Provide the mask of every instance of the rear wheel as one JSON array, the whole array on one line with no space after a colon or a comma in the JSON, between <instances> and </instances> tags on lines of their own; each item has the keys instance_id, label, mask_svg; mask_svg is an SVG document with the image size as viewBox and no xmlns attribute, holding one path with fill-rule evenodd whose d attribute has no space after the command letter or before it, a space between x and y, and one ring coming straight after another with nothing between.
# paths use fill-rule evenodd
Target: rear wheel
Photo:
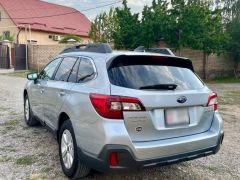
<instances>
[{"instance_id":1,"label":"rear wheel","mask_svg":"<svg viewBox=\"0 0 240 180\"><path fill-rule=\"evenodd\" d=\"M72 121L68 120L64 122L60 130L59 137L59 152L60 160L63 171L65 175L73 179L77 179L85 177L90 173L90 168L89 168L85 165L81 163L78 157L77 150L77 146L75 137L71 122Z\"/></svg>"},{"instance_id":2,"label":"rear wheel","mask_svg":"<svg viewBox=\"0 0 240 180\"><path fill-rule=\"evenodd\" d=\"M24 100L24 117L25 121L28 126L35 126L40 124L39 121L37 121L32 112L29 100L28 95L25 95Z\"/></svg>"}]
</instances>

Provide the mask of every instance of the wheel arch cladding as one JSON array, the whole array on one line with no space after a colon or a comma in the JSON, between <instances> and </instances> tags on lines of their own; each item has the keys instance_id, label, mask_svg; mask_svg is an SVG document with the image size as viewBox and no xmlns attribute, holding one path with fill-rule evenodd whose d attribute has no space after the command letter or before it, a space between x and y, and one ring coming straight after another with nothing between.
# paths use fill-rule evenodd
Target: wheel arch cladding
<instances>
[{"instance_id":1,"label":"wheel arch cladding","mask_svg":"<svg viewBox=\"0 0 240 180\"><path fill-rule=\"evenodd\" d=\"M60 114L58 120L57 136L58 141L59 139L59 132L61 127L65 121L70 119L68 115L66 114L68 113L63 112L61 113Z\"/></svg>"}]
</instances>

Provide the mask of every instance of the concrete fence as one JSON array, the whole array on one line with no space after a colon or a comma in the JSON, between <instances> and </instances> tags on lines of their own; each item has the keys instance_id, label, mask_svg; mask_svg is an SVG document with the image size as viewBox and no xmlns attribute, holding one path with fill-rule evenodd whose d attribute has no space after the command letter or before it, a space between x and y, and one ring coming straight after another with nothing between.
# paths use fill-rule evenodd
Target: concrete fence
<instances>
[{"instance_id":1,"label":"concrete fence","mask_svg":"<svg viewBox=\"0 0 240 180\"><path fill-rule=\"evenodd\" d=\"M70 46L72 45L29 45L28 50L28 57L29 67L30 69L41 70L43 66L44 66L53 58L58 54L65 48ZM209 56L207 64L207 77L210 79L216 77L224 76L233 75L234 69L234 61L222 55L223 56L218 56L214 54ZM179 55L183 57L186 57L192 60L195 70L200 77L202 77L203 71L203 52L201 51L189 49L184 48L186 49L181 49L181 52L175 52L176 55Z\"/></svg>"},{"instance_id":2,"label":"concrete fence","mask_svg":"<svg viewBox=\"0 0 240 180\"><path fill-rule=\"evenodd\" d=\"M39 71L52 59L57 55L64 49L72 45L29 45L28 48L28 59L29 69L39 70Z\"/></svg>"},{"instance_id":3,"label":"concrete fence","mask_svg":"<svg viewBox=\"0 0 240 180\"><path fill-rule=\"evenodd\" d=\"M206 66L206 72L207 78L211 79L217 77L230 76L234 74L234 61L228 57L224 55L221 55L219 56L215 54L211 54L208 58L208 60ZM192 60L194 68L197 74L198 74L201 78L203 74L203 59L204 55L203 51L198 50L194 50L185 48L186 49L181 49L181 52L177 51L178 52L173 52L178 56L180 56L188 58L191 60Z\"/></svg>"}]
</instances>

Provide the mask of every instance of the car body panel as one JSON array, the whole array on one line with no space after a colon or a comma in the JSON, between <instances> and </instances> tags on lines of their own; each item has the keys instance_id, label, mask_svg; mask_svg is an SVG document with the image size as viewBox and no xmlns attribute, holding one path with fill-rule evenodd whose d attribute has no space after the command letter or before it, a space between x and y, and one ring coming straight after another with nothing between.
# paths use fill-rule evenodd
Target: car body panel
<instances>
[{"instance_id":1,"label":"car body panel","mask_svg":"<svg viewBox=\"0 0 240 180\"><path fill-rule=\"evenodd\" d=\"M138 55L145 56L173 57L174 56L149 53L125 52L117 52L102 54L98 53L80 52L60 54L58 57L86 57L92 60L96 69L96 75L92 80L85 83L74 83L38 80L36 82L30 81L27 83L25 88L29 94L30 103L32 107L33 114L37 116L55 131L59 130L59 117L63 113L68 115L72 123L78 147L85 153L95 158L100 158L102 152L107 145L120 145L129 148L137 160L145 160L161 158L196 151L217 146L219 138L223 130L222 120L218 112L213 110L213 107L206 107L208 98L212 91L205 84L202 89L192 90L160 91L155 91L139 90L121 87L111 84L108 74L108 64L115 58L122 55L134 56ZM89 97L90 93L94 93L108 95L134 97L139 99L147 110L139 112L124 112L124 119L106 119L99 115L94 108ZM190 123L187 125L167 127L164 122L164 111L169 108L186 108L189 114L190 119ZM182 103L176 101L183 96L187 98L186 102ZM137 127L142 127L142 131L136 131ZM45 93L40 93L43 88ZM64 95L60 94L64 91Z\"/></svg>"}]
</instances>

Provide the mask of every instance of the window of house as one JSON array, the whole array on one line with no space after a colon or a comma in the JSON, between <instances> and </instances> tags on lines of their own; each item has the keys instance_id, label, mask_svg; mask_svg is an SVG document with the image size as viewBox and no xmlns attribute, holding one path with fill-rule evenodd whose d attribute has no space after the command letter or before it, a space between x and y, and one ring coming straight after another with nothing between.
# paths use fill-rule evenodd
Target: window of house
<instances>
[{"instance_id":1,"label":"window of house","mask_svg":"<svg viewBox=\"0 0 240 180\"><path fill-rule=\"evenodd\" d=\"M2 20L1 11L0 13L0 22Z\"/></svg>"},{"instance_id":2,"label":"window of house","mask_svg":"<svg viewBox=\"0 0 240 180\"><path fill-rule=\"evenodd\" d=\"M4 31L3 33L3 37L4 39L8 39L10 36L10 31Z\"/></svg>"}]
</instances>

